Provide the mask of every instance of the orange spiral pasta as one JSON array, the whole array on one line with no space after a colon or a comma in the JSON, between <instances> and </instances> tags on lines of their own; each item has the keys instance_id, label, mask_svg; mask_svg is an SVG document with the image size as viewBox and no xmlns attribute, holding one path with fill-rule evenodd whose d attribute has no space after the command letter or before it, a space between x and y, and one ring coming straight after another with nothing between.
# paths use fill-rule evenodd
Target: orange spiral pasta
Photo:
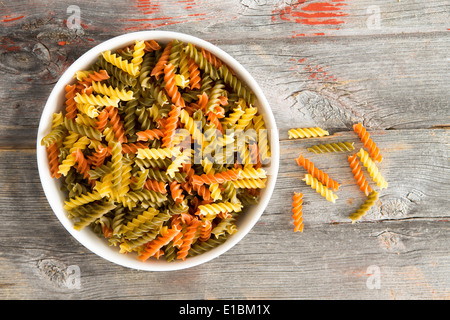
<instances>
[{"instance_id":1,"label":"orange spiral pasta","mask_svg":"<svg viewBox=\"0 0 450 320\"><path fill-rule=\"evenodd\" d=\"M192 186L193 190L197 192L204 200L211 200L211 195L210 191L208 187L204 185L194 184L192 184Z\"/></svg>"},{"instance_id":2,"label":"orange spiral pasta","mask_svg":"<svg viewBox=\"0 0 450 320\"><path fill-rule=\"evenodd\" d=\"M185 103L180 93L176 84L175 77L175 68L172 64L167 64L164 68L164 73L165 89L172 102L178 107L184 108L185 107Z\"/></svg>"},{"instance_id":3,"label":"orange spiral pasta","mask_svg":"<svg viewBox=\"0 0 450 320\"><path fill-rule=\"evenodd\" d=\"M146 244L145 248L142 253L138 256L138 260L145 261L149 258L157 253L161 248L169 243L177 234L181 232L181 227L179 226L173 226L172 228L168 229L166 233L153 240Z\"/></svg>"},{"instance_id":4,"label":"orange spiral pasta","mask_svg":"<svg viewBox=\"0 0 450 320\"><path fill-rule=\"evenodd\" d=\"M140 149L144 149L149 147L148 143L144 143L138 142L136 143L126 143L122 144L122 152L125 153L130 154L128 153L135 154L136 154L139 148Z\"/></svg>"},{"instance_id":5,"label":"orange spiral pasta","mask_svg":"<svg viewBox=\"0 0 450 320\"><path fill-rule=\"evenodd\" d=\"M169 186L171 193L171 195L175 203L180 203L184 198L183 190L182 189L180 184L175 180L171 182Z\"/></svg>"},{"instance_id":6,"label":"orange spiral pasta","mask_svg":"<svg viewBox=\"0 0 450 320\"><path fill-rule=\"evenodd\" d=\"M303 232L303 222L302 211L303 197L303 193L299 193L295 192L293 198L293 208L292 210L293 214L292 218L295 220L293 222L294 226L294 232L298 231Z\"/></svg>"},{"instance_id":7,"label":"orange spiral pasta","mask_svg":"<svg viewBox=\"0 0 450 320\"><path fill-rule=\"evenodd\" d=\"M197 219L193 219L189 225L188 226L186 231L183 236L183 241L177 253L177 259L185 260L187 256L189 250L191 246L195 236L201 224L201 221Z\"/></svg>"},{"instance_id":8,"label":"orange spiral pasta","mask_svg":"<svg viewBox=\"0 0 450 320\"><path fill-rule=\"evenodd\" d=\"M201 88L201 79L199 67L192 58L188 57L188 68L190 80L190 89L192 90Z\"/></svg>"},{"instance_id":9,"label":"orange spiral pasta","mask_svg":"<svg viewBox=\"0 0 450 320\"><path fill-rule=\"evenodd\" d=\"M210 174L194 175L193 178L193 185L212 184L217 183L221 184L226 181L233 181L241 178L240 174L234 170L226 170L228 171L218 172L220 173Z\"/></svg>"},{"instance_id":10,"label":"orange spiral pasta","mask_svg":"<svg viewBox=\"0 0 450 320\"><path fill-rule=\"evenodd\" d=\"M335 181L328 176L327 174L315 167L314 163L300 155L296 160L297 164L300 166L304 167L308 172L310 174L315 178L316 178L324 185L328 188L330 188L334 191L337 191L340 185L340 184Z\"/></svg>"},{"instance_id":11,"label":"orange spiral pasta","mask_svg":"<svg viewBox=\"0 0 450 320\"><path fill-rule=\"evenodd\" d=\"M173 145L173 141L175 136L175 132L178 126L179 119L181 112L181 108L174 105L172 105L172 109L169 113L168 117L166 118L166 122L164 128L162 140L162 147L172 147Z\"/></svg>"},{"instance_id":12,"label":"orange spiral pasta","mask_svg":"<svg viewBox=\"0 0 450 320\"><path fill-rule=\"evenodd\" d=\"M161 130L157 129L148 129L148 130L136 132L137 137L137 141L144 141L153 140L157 139L158 140L165 135L163 133Z\"/></svg>"},{"instance_id":13,"label":"orange spiral pasta","mask_svg":"<svg viewBox=\"0 0 450 320\"><path fill-rule=\"evenodd\" d=\"M105 161L106 157L111 155L111 151L110 148L104 147L100 145L97 149L92 155L88 155L87 158L92 168L96 168L102 166Z\"/></svg>"},{"instance_id":14,"label":"orange spiral pasta","mask_svg":"<svg viewBox=\"0 0 450 320\"><path fill-rule=\"evenodd\" d=\"M123 123L120 119L119 115L118 114L118 109L112 106L106 106L105 108L108 112L108 116L114 132L114 134L118 142L125 143L127 142L127 137L125 136L125 132L124 128Z\"/></svg>"},{"instance_id":15,"label":"orange spiral pasta","mask_svg":"<svg viewBox=\"0 0 450 320\"><path fill-rule=\"evenodd\" d=\"M57 179L61 177L61 173L58 172L60 163L59 162L59 148L56 142L53 143L47 147L47 152L49 165L51 176L52 178L56 178Z\"/></svg>"},{"instance_id":16,"label":"orange spiral pasta","mask_svg":"<svg viewBox=\"0 0 450 320\"><path fill-rule=\"evenodd\" d=\"M361 141L368 150L371 158L375 161L381 162L382 160L382 156L379 149L371 138L365 127L363 127L361 123L358 123L353 126L354 131L358 134L361 140Z\"/></svg>"},{"instance_id":17,"label":"orange spiral pasta","mask_svg":"<svg viewBox=\"0 0 450 320\"><path fill-rule=\"evenodd\" d=\"M95 128L101 132L105 129L108 122L108 111L104 109L98 114Z\"/></svg>"},{"instance_id":18,"label":"orange spiral pasta","mask_svg":"<svg viewBox=\"0 0 450 320\"><path fill-rule=\"evenodd\" d=\"M145 46L144 51L146 52L150 52L155 51L160 49L162 47L154 40L150 40L148 41L144 41Z\"/></svg>"},{"instance_id":19,"label":"orange spiral pasta","mask_svg":"<svg viewBox=\"0 0 450 320\"><path fill-rule=\"evenodd\" d=\"M164 74L164 66L168 63L171 50L172 46L172 42L169 42L163 51L163 52L158 61L154 67L151 72L151 76L155 76L157 80L158 78L159 80L160 75Z\"/></svg>"},{"instance_id":20,"label":"orange spiral pasta","mask_svg":"<svg viewBox=\"0 0 450 320\"><path fill-rule=\"evenodd\" d=\"M66 85L65 87L66 95L65 93L66 102L65 100L66 108L66 118L73 120L76 116L78 112L78 111L75 100L74 100L77 90L75 85Z\"/></svg>"},{"instance_id":21,"label":"orange spiral pasta","mask_svg":"<svg viewBox=\"0 0 450 320\"><path fill-rule=\"evenodd\" d=\"M207 110L206 110L209 100L208 96L204 91L202 94L197 96L199 99L197 103L199 109L206 113Z\"/></svg>"},{"instance_id":22,"label":"orange spiral pasta","mask_svg":"<svg viewBox=\"0 0 450 320\"><path fill-rule=\"evenodd\" d=\"M211 111L210 110L207 114L207 120L214 125L217 129L218 130L219 130L223 135L225 131L219 119L219 116L215 113Z\"/></svg>"},{"instance_id":23,"label":"orange spiral pasta","mask_svg":"<svg viewBox=\"0 0 450 320\"><path fill-rule=\"evenodd\" d=\"M202 54L211 65L217 69L221 67L223 63L222 62L222 61L208 51L202 48L201 51Z\"/></svg>"},{"instance_id":24,"label":"orange spiral pasta","mask_svg":"<svg viewBox=\"0 0 450 320\"><path fill-rule=\"evenodd\" d=\"M85 179L89 177L89 175L87 171L90 169L90 166L84 155L79 147L78 149L77 147L76 151L73 151L72 154L75 158L76 168L79 173L83 174L83 178Z\"/></svg>"},{"instance_id":25,"label":"orange spiral pasta","mask_svg":"<svg viewBox=\"0 0 450 320\"><path fill-rule=\"evenodd\" d=\"M202 221L200 228L200 235L198 239L200 241L207 241L211 236L212 227L212 223L211 220L207 219L204 219L204 221Z\"/></svg>"},{"instance_id":26,"label":"orange spiral pasta","mask_svg":"<svg viewBox=\"0 0 450 320\"><path fill-rule=\"evenodd\" d=\"M366 196L368 196L372 190L367 181L363 173L357 157L356 154L351 155L353 156L348 156L348 161L350 164L351 169L352 167L352 172L356 181L357 185L361 188L359 189L364 192Z\"/></svg>"},{"instance_id":27,"label":"orange spiral pasta","mask_svg":"<svg viewBox=\"0 0 450 320\"><path fill-rule=\"evenodd\" d=\"M146 179L144 186L145 189L155 191L163 194L167 193L166 185L164 182L150 179Z\"/></svg>"},{"instance_id":28,"label":"orange spiral pasta","mask_svg":"<svg viewBox=\"0 0 450 320\"><path fill-rule=\"evenodd\" d=\"M99 70L99 72L94 71L94 72L90 74L85 78L82 81L78 82L78 84L85 87L86 88L91 86L93 81L99 82L100 81L106 80L110 78L106 70Z\"/></svg>"}]
</instances>

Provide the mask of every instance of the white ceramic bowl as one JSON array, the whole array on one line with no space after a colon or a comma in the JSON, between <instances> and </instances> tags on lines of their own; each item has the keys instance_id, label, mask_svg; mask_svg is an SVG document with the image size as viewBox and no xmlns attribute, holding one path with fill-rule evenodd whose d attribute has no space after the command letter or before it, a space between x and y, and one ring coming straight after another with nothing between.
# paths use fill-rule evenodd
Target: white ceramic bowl
<instances>
[{"instance_id":1,"label":"white ceramic bowl","mask_svg":"<svg viewBox=\"0 0 450 320\"><path fill-rule=\"evenodd\" d=\"M222 50L208 42L192 36L176 32L160 31L143 31L123 35L115 37L92 48L75 61L64 73L54 87L47 101L41 116L37 137L37 159L39 173L43 189L50 205L57 217L70 234L88 249L103 258L119 265L139 270L158 271L165 271L182 269L192 267L209 261L230 249L244 237L253 227L264 211L271 197L276 181L279 164L279 144L278 133L274 117L270 107L260 87L251 75L233 58ZM119 253L118 247L109 246L106 240L99 237L88 228L78 231L73 228L73 223L67 216L63 208L65 195L60 189L61 181L51 178L47 158L46 148L41 145L41 139L50 131L52 114L63 110L65 98L64 85L75 82L73 77L76 71L85 70L97 60L102 51L113 50L132 44L137 40L148 40L153 39L161 43L167 43L173 39L178 39L186 43L191 43L212 53L233 69L240 80L248 86L256 94L257 101L255 105L263 116L268 131L271 151L271 161L268 173L266 188L262 190L259 203L244 209L237 222L238 231L234 234L223 244L203 254L183 260L168 262L163 259L150 259L144 262L140 261L135 254L123 254Z\"/></svg>"}]
</instances>

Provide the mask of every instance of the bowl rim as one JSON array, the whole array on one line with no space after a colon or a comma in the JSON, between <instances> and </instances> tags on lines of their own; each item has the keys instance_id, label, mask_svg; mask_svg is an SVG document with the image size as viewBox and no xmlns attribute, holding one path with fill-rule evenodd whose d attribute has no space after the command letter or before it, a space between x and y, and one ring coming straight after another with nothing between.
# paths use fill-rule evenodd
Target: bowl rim
<instances>
[{"instance_id":1,"label":"bowl rim","mask_svg":"<svg viewBox=\"0 0 450 320\"><path fill-rule=\"evenodd\" d=\"M68 232L82 245L90 251L108 261L124 267L145 271L171 271L189 268L205 263L218 257L229 250L246 236L260 218L267 206L274 190L279 168L279 140L278 131L274 116L268 101L259 85L246 69L233 57L218 47L207 41L191 35L172 31L152 30L127 33L116 36L98 44L87 51L74 61L65 71L53 87L42 111L39 123L36 142L36 153L39 176L44 193L55 215ZM109 50L113 51L130 44L137 40L152 40L163 42L175 39L192 44L211 52L236 72L240 80L250 88L257 98L258 113L262 114L268 131L271 151L270 165L267 182L258 203L251 206L257 213L250 215L246 212L247 223L239 227L237 232L231 236L222 244L202 254L179 261L167 262L163 259L143 262L128 254L119 253L119 249L111 246L87 228L77 232L73 227L73 223L68 217L63 207L64 199L59 189L60 181L50 177L50 173L45 146L41 146L41 140L50 129L52 114L62 109L62 104L58 100L63 101L64 87L67 83L73 82L73 76L76 71L83 70L94 62L103 51Z\"/></svg>"}]
</instances>

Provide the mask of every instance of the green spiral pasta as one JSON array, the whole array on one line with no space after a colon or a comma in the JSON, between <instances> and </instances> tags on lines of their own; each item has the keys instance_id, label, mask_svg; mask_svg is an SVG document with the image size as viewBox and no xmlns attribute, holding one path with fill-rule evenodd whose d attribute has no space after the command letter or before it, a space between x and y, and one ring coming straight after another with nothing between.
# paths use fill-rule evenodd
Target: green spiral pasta
<instances>
[{"instance_id":1,"label":"green spiral pasta","mask_svg":"<svg viewBox=\"0 0 450 320\"><path fill-rule=\"evenodd\" d=\"M359 220L366 214L375 203L378 199L379 195L379 193L374 190L372 190L363 204L353 213L348 217L352 220L352 224Z\"/></svg>"},{"instance_id":2,"label":"green spiral pasta","mask_svg":"<svg viewBox=\"0 0 450 320\"><path fill-rule=\"evenodd\" d=\"M244 99L249 105L253 105L255 102L255 97L252 91L243 85L239 79L231 73L227 66L224 64L219 68L218 72L220 76L220 78L222 78L226 84L230 86L235 93L240 97Z\"/></svg>"},{"instance_id":3,"label":"green spiral pasta","mask_svg":"<svg viewBox=\"0 0 450 320\"><path fill-rule=\"evenodd\" d=\"M314 145L306 149L309 151L318 154L336 152L343 152L350 151L354 150L354 142L338 142L336 143L328 143L324 144Z\"/></svg>"}]
</instances>

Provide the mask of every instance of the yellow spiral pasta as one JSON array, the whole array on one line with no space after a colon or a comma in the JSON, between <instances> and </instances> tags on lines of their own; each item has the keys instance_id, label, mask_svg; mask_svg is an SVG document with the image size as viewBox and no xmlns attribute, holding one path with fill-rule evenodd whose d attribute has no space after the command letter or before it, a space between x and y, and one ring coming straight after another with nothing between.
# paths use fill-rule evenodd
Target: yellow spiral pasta
<instances>
[{"instance_id":1,"label":"yellow spiral pasta","mask_svg":"<svg viewBox=\"0 0 450 320\"><path fill-rule=\"evenodd\" d=\"M84 94L76 93L75 100L76 103L83 104L87 104L99 106L109 106L118 107L118 104L120 100L120 98L116 97L103 96L91 94Z\"/></svg>"},{"instance_id":2,"label":"yellow spiral pasta","mask_svg":"<svg viewBox=\"0 0 450 320\"><path fill-rule=\"evenodd\" d=\"M213 183L209 185L209 191L211 192L211 196L213 200L214 201L221 200L222 198L221 191L218 183ZM213 174L216 172L213 168L213 164L209 159L206 159L202 160L202 166L204 170L205 174Z\"/></svg>"},{"instance_id":3,"label":"yellow spiral pasta","mask_svg":"<svg viewBox=\"0 0 450 320\"><path fill-rule=\"evenodd\" d=\"M183 164L188 163L190 163L191 158L191 154L189 152L183 151L185 152L180 153L168 167L166 172L169 177L174 178L177 171L178 173Z\"/></svg>"},{"instance_id":4,"label":"yellow spiral pasta","mask_svg":"<svg viewBox=\"0 0 450 320\"><path fill-rule=\"evenodd\" d=\"M245 109L244 112L238 120L236 126L233 128L236 130L243 130L251 123L253 118L256 114L257 112L257 108L255 107L249 107Z\"/></svg>"},{"instance_id":5,"label":"yellow spiral pasta","mask_svg":"<svg viewBox=\"0 0 450 320\"><path fill-rule=\"evenodd\" d=\"M94 105L86 104L79 104L77 103L76 105L78 110L84 114L91 118L95 118L99 115L99 111L98 110ZM78 116L76 119L77 122L78 118ZM91 125L91 123L88 124ZM84 124L86 123L81 123ZM95 126L95 123L94 124Z\"/></svg>"},{"instance_id":6,"label":"yellow spiral pasta","mask_svg":"<svg viewBox=\"0 0 450 320\"><path fill-rule=\"evenodd\" d=\"M249 178L251 179L245 178L244 179L240 179L232 181L231 182L235 188L250 189L258 189L265 188L267 179L263 179L257 178L258 179Z\"/></svg>"},{"instance_id":7,"label":"yellow spiral pasta","mask_svg":"<svg viewBox=\"0 0 450 320\"><path fill-rule=\"evenodd\" d=\"M307 186L308 185L315 190L324 197L329 201L335 203L335 202L338 198L332 191L325 186L319 181L310 174L306 174L304 179L302 180L306 182Z\"/></svg>"},{"instance_id":8,"label":"yellow spiral pasta","mask_svg":"<svg viewBox=\"0 0 450 320\"><path fill-rule=\"evenodd\" d=\"M294 128L289 130L288 133L289 139L312 138L310 137L320 137L329 135L329 132L319 127L312 127L310 128Z\"/></svg>"},{"instance_id":9,"label":"yellow spiral pasta","mask_svg":"<svg viewBox=\"0 0 450 320\"><path fill-rule=\"evenodd\" d=\"M185 127L195 140L199 143L204 147L206 144L206 142L200 128L196 126L195 122L192 117L190 117L186 110L182 109L180 115L180 120L185 126Z\"/></svg>"},{"instance_id":10,"label":"yellow spiral pasta","mask_svg":"<svg viewBox=\"0 0 450 320\"><path fill-rule=\"evenodd\" d=\"M132 58L131 63L136 66L140 69L141 66L143 61L144 52L145 46L145 42L136 40L135 42L133 54L132 52Z\"/></svg>"},{"instance_id":11,"label":"yellow spiral pasta","mask_svg":"<svg viewBox=\"0 0 450 320\"><path fill-rule=\"evenodd\" d=\"M357 154L363 164L367 169L368 173L369 171L370 176L380 189L384 189L388 187L388 184L384 177L380 173L378 168L368 153L368 152L361 148L359 152Z\"/></svg>"},{"instance_id":12,"label":"yellow spiral pasta","mask_svg":"<svg viewBox=\"0 0 450 320\"><path fill-rule=\"evenodd\" d=\"M201 215L205 216L206 219L211 220L215 218L219 213L223 213L240 212L242 209L242 205L239 201L239 203L224 202L215 202L217 203L213 203L204 205L200 205L199 204L198 209Z\"/></svg>"},{"instance_id":13,"label":"yellow spiral pasta","mask_svg":"<svg viewBox=\"0 0 450 320\"><path fill-rule=\"evenodd\" d=\"M94 192L89 192L85 194L81 194L81 195L74 198L69 199L69 200L64 202L64 209L69 210L82 205L102 199L102 196L96 191L92 191Z\"/></svg>"},{"instance_id":14,"label":"yellow spiral pasta","mask_svg":"<svg viewBox=\"0 0 450 320\"><path fill-rule=\"evenodd\" d=\"M152 148L154 149L144 148L139 149L138 148L136 157L140 159L162 159L174 157L177 157L180 153L181 152L179 147L174 147L172 148Z\"/></svg>"},{"instance_id":15,"label":"yellow spiral pasta","mask_svg":"<svg viewBox=\"0 0 450 320\"><path fill-rule=\"evenodd\" d=\"M238 106L234 108L232 113L231 113L221 121L222 125L222 126L230 128L233 127L244 113L244 110L238 104Z\"/></svg>"},{"instance_id":16,"label":"yellow spiral pasta","mask_svg":"<svg viewBox=\"0 0 450 320\"><path fill-rule=\"evenodd\" d=\"M267 174L265 170L262 168L260 168L256 169L252 167L248 167L243 169L238 169L234 170L235 173L239 175L242 179L246 178L247 179L262 179L267 178Z\"/></svg>"},{"instance_id":17,"label":"yellow spiral pasta","mask_svg":"<svg viewBox=\"0 0 450 320\"><path fill-rule=\"evenodd\" d=\"M103 95L118 98L123 101L129 101L133 99L134 98L133 93L133 91L124 89L120 90L119 88L115 88L111 86L108 86L104 83L93 81L92 83L92 87L95 92Z\"/></svg>"},{"instance_id":18,"label":"yellow spiral pasta","mask_svg":"<svg viewBox=\"0 0 450 320\"><path fill-rule=\"evenodd\" d=\"M102 55L105 60L115 66L132 76L137 76L139 73L139 66L122 59L122 57L115 55L117 54L112 54L110 50L103 52L102 51Z\"/></svg>"}]
</instances>

